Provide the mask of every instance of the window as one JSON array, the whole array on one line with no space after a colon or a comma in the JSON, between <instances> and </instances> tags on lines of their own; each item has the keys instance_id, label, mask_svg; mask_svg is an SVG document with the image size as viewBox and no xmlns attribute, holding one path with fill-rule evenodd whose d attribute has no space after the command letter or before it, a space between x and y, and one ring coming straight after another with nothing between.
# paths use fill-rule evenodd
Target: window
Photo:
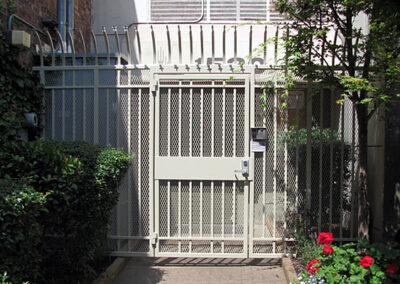
<instances>
[{"instance_id":1,"label":"window","mask_svg":"<svg viewBox=\"0 0 400 284\"><path fill-rule=\"evenodd\" d=\"M281 21L285 19L274 9L273 0L204 0L204 15L203 22L236 22L251 21L274 22ZM185 21L189 22L198 20L201 16L202 0L151 0L151 21L157 22L176 21Z\"/></svg>"}]
</instances>

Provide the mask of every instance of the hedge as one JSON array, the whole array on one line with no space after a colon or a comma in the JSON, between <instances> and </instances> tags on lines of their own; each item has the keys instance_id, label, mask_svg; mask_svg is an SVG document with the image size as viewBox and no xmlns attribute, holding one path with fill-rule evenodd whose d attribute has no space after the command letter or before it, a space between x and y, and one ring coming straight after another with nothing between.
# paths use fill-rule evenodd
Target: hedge
<instances>
[{"instance_id":1,"label":"hedge","mask_svg":"<svg viewBox=\"0 0 400 284\"><path fill-rule=\"evenodd\" d=\"M104 242L111 217L111 210L116 205L118 198L117 186L129 167L132 157L124 152L108 147L103 147L82 142L75 142L40 140L35 142L23 143L5 151L0 151L0 178L24 180L23 188L28 188L33 192L44 198L44 209L39 214L33 216L42 229L32 233L41 241L42 249L31 258L42 260L31 263L37 265L33 271L41 271L37 274L29 275L24 273L25 269L15 273L8 268L13 265L23 267L26 262L20 262L18 255L22 256L29 248L15 251L14 255L5 255L11 262L7 269L10 279L17 282L21 279L27 279L35 281L46 281L72 283L90 278L94 274L91 264L98 250ZM8 232L7 237L11 239L18 237L12 232ZM4 210L5 214L10 210Z\"/></svg>"}]
</instances>

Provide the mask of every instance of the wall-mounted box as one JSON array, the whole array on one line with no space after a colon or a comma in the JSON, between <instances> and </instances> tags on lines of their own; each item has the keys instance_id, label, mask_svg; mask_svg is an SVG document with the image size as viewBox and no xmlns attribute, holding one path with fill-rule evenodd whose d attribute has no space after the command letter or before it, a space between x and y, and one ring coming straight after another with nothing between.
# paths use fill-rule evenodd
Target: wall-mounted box
<instances>
[{"instance_id":1,"label":"wall-mounted box","mask_svg":"<svg viewBox=\"0 0 400 284\"><path fill-rule=\"evenodd\" d=\"M20 30L12 30L7 33L7 37L8 41L11 45L16 46L22 48L22 47L29 48L31 45L31 35L28 33L24 31Z\"/></svg>"}]
</instances>

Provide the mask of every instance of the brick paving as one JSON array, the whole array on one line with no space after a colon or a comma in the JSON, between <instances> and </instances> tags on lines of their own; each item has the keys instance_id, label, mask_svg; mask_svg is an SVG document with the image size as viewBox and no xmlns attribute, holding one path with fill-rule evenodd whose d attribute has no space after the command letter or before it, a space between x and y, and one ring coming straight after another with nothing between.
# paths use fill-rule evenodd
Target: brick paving
<instances>
[{"instance_id":1,"label":"brick paving","mask_svg":"<svg viewBox=\"0 0 400 284\"><path fill-rule=\"evenodd\" d=\"M263 283L280 284L286 283L280 260L274 259L208 259L186 258L170 258L142 259L132 258L112 283L115 284L151 284L155 283L172 284L200 283L221 284L237 284L241 283L250 284L259 284Z\"/></svg>"}]
</instances>

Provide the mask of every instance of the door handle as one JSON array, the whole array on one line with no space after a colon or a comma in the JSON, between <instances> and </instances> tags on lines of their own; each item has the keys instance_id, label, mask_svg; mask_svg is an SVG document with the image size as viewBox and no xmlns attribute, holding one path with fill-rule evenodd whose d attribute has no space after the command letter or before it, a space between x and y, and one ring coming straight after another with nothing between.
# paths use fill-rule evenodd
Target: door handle
<instances>
[{"instance_id":1,"label":"door handle","mask_svg":"<svg viewBox=\"0 0 400 284\"><path fill-rule=\"evenodd\" d=\"M235 173L240 173L244 175L248 175L249 173L249 160L247 159L243 159L241 163L241 170L235 170Z\"/></svg>"}]
</instances>

